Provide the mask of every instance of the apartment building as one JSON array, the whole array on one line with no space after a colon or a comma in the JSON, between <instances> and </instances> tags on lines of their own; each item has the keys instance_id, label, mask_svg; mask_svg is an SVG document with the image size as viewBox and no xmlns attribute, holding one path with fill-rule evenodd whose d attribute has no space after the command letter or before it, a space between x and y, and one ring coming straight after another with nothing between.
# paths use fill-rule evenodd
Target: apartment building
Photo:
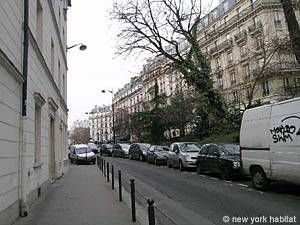
<instances>
[{"instance_id":1,"label":"apartment building","mask_svg":"<svg viewBox=\"0 0 300 225\"><path fill-rule=\"evenodd\" d=\"M96 106L90 111L89 116L90 137L91 138L96 141L96 140L105 141L112 140L113 138L113 133L112 126L113 122L112 107L109 105L104 105L100 106Z\"/></svg>"},{"instance_id":2,"label":"apartment building","mask_svg":"<svg viewBox=\"0 0 300 225\"><path fill-rule=\"evenodd\" d=\"M66 55L67 27L67 11L71 4L70 0L53 1L41 0L2 0L0 4L0 138L1 151L0 156L0 224L11 224L19 215L24 216L28 215L31 204L45 192L50 184L65 173L68 167L67 152L67 63Z\"/></svg>"},{"instance_id":3,"label":"apartment building","mask_svg":"<svg viewBox=\"0 0 300 225\"><path fill-rule=\"evenodd\" d=\"M288 98L299 95L300 85L300 65L297 64L294 56L288 47L288 30L280 0L227 0L223 2L202 19L199 35L199 43L210 59L212 70L212 76L215 86L224 96L227 103L234 107L244 108L250 102L254 102L259 100L263 103L279 101ZM299 2L295 2L295 11L298 21L300 20Z\"/></svg>"}]
</instances>

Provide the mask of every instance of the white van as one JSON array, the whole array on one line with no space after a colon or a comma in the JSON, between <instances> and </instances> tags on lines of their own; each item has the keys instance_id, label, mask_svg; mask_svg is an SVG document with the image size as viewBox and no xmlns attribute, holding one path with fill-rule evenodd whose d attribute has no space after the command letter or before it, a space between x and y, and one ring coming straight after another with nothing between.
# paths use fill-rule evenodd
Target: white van
<instances>
[{"instance_id":1,"label":"white van","mask_svg":"<svg viewBox=\"0 0 300 225\"><path fill-rule=\"evenodd\" d=\"M244 172L247 175L251 175L253 185L255 188L263 190L267 188L270 180L281 180L293 183L300 184L300 98L295 98L290 100L246 110L243 116L240 133L240 143L242 163Z\"/></svg>"}]
</instances>

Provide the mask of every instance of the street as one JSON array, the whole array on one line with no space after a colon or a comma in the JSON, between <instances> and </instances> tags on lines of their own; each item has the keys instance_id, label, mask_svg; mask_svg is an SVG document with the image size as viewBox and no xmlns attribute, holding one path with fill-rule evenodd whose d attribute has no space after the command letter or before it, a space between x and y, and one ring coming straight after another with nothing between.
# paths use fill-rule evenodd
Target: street
<instances>
[{"instance_id":1,"label":"street","mask_svg":"<svg viewBox=\"0 0 300 225\"><path fill-rule=\"evenodd\" d=\"M296 220L296 224L299 224L300 216L300 190L298 186L286 184L276 184L272 186L270 191L266 192L257 191L251 187L250 181L245 179L232 181L225 181L220 179L214 175L198 175L193 171L180 172L179 170L171 169L164 166L159 167L142 162L125 159L113 158L105 157L105 160L122 170L122 174L126 174L128 181L130 177L136 179L136 189L141 195L154 198L158 211L162 211L164 216L168 218L170 224L186 224L190 225L195 224L231 224L238 223L251 224L251 218L254 224L275 224L273 218L282 217L292 217Z\"/></svg>"}]
</instances>

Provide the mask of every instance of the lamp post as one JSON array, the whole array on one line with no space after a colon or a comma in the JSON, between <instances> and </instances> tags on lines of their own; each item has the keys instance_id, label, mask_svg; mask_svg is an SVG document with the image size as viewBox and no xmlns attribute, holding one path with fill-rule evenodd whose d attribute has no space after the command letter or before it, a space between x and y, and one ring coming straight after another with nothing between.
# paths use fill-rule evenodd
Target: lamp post
<instances>
[{"instance_id":1,"label":"lamp post","mask_svg":"<svg viewBox=\"0 0 300 225\"><path fill-rule=\"evenodd\" d=\"M113 96L113 89L111 90L106 90L104 89L100 91L103 93L104 93L108 92L112 94L112 118L113 116L112 120L112 124L113 138L113 142L115 145L115 128L114 124L115 118L114 119L115 115L114 111Z\"/></svg>"},{"instance_id":2,"label":"lamp post","mask_svg":"<svg viewBox=\"0 0 300 225\"><path fill-rule=\"evenodd\" d=\"M66 49L68 50L73 48L77 46L79 46L79 48L82 52L83 51L87 49L87 46L81 43L77 44L75 44L71 46L68 47L67 45Z\"/></svg>"}]
</instances>

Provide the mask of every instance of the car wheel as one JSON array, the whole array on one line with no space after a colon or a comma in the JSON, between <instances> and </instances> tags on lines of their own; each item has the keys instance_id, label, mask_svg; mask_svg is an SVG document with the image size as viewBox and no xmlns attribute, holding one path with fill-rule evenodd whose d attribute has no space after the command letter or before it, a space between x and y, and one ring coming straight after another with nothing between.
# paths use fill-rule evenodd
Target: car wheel
<instances>
[{"instance_id":1,"label":"car wheel","mask_svg":"<svg viewBox=\"0 0 300 225\"><path fill-rule=\"evenodd\" d=\"M168 168L171 168L172 166L168 158L167 160L167 164Z\"/></svg>"},{"instance_id":2,"label":"car wheel","mask_svg":"<svg viewBox=\"0 0 300 225\"><path fill-rule=\"evenodd\" d=\"M224 180L229 180L231 178L230 173L228 168L223 168L221 172L221 178Z\"/></svg>"},{"instance_id":3,"label":"car wheel","mask_svg":"<svg viewBox=\"0 0 300 225\"><path fill-rule=\"evenodd\" d=\"M197 164L197 168L196 171L197 169L197 174L202 174L203 173L203 169L202 169L200 164Z\"/></svg>"},{"instance_id":4,"label":"car wheel","mask_svg":"<svg viewBox=\"0 0 300 225\"><path fill-rule=\"evenodd\" d=\"M252 178L252 183L255 188L259 190L266 190L268 188L269 182L269 181L266 176L263 170L259 167L255 167L251 172Z\"/></svg>"},{"instance_id":5,"label":"car wheel","mask_svg":"<svg viewBox=\"0 0 300 225\"><path fill-rule=\"evenodd\" d=\"M143 161L143 155L140 155L139 158L140 161Z\"/></svg>"},{"instance_id":6,"label":"car wheel","mask_svg":"<svg viewBox=\"0 0 300 225\"><path fill-rule=\"evenodd\" d=\"M185 169L183 164L181 160L179 162L179 169L180 171L184 171L184 169Z\"/></svg>"}]
</instances>

